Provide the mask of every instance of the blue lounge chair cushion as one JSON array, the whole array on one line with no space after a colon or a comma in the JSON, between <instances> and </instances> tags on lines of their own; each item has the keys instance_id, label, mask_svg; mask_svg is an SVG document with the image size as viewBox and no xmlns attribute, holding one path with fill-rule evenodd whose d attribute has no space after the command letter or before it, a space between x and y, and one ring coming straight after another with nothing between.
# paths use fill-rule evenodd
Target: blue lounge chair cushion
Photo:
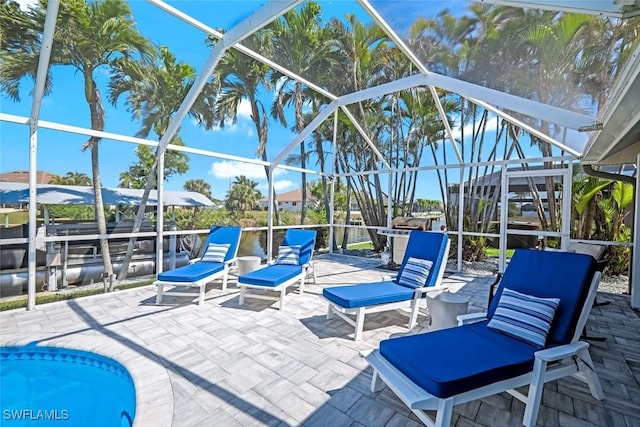
<instances>
[{"instance_id":1,"label":"blue lounge chair cushion","mask_svg":"<svg viewBox=\"0 0 640 427\"><path fill-rule=\"evenodd\" d=\"M502 293L502 289L507 288L526 294L544 298L560 298L560 303L556 312L548 338L548 344L565 344L570 342L575 332L575 326L588 293L590 283L596 269L596 261L592 256L588 255L564 252L552 252L524 249L516 249L489 308L487 317L491 318L496 309Z\"/></svg>"},{"instance_id":2,"label":"blue lounge chair cushion","mask_svg":"<svg viewBox=\"0 0 640 427\"><path fill-rule=\"evenodd\" d=\"M158 274L158 280L169 282L185 282L183 283L195 282L223 270L225 265L222 263L202 262L201 261Z\"/></svg>"},{"instance_id":3,"label":"blue lounge chair cushion","mask_svg":"<svg viewBox=\"0 0 640 427\"><path fill-rule=\"evenodd\" d=\"M274 264L240 276L238 279L239 283L257 285L268 287L275 287L288 280L302 274L302 267L297 265L278 264Z\"/></svg>"},{"instance_id":4,"label":"blue lounge chair cushion","mask_svg":"<svg viewBox=\"0 0 640 427\"><path fill-rule=\"evenodd\" d=\"M364 307L379 304L389 303L408 300L412 299L415 291L411 288L400 285L392 281L383 281L381 282L366 283L356 285L332 287L323 289L323 296L343 308L349 308Z\"/></svg>"},{"instance_id":5,"label":"blue lounge chair cushion","mask_svg":"<svg viewBox=\"0 0 640 427\"><path fill-rule=\"evenodd\" d=\"M486 327L487 321L426 333L385 340L380 343L380 353L394 366L415 383L434 396L445 398L489 384L526 373L532 369L535 358L534 354L539 348L494 331ZM428 362L420 356L428 353Z\"/></svg>"}]
</instances>

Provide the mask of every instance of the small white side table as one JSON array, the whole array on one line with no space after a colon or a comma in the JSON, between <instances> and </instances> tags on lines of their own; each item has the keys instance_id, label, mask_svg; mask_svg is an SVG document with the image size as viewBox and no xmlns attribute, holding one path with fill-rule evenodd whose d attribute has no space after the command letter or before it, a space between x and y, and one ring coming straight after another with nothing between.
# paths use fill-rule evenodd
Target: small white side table
<instances>
[{"instance_id":1,"label":"small white side table","mask_svg":"<svg viewBox=\"0 0 640 427\"><path fill-rule=\"evenodd\" d=\"M430 330L435 330L453 327L458 325L457 316L463 314L467 314L469 298L455 293L451 293L447 291L438 291L427 294L427 305L430 315Z\"/></svg>"},{"instance_id":2,"label":"small white side table","mask_svg":"<svg viewBox=\"0 0 640 427\"><path fill-rule=\"evenodd\" d=\"M245 256L237 258L237 274L242 275L256 270L260 267L261 263L261 258L258 256Z\"/></svg>"}]
</instances>

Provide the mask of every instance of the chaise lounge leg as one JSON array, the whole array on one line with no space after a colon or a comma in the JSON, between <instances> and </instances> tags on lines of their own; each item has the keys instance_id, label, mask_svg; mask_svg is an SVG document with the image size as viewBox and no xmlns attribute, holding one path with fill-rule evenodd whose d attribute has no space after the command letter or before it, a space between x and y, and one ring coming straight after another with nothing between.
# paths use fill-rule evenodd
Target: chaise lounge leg
<instances>
[{"instance_id":1,"label":"chaise lounge leg","mask_svg":"<svg viewBox=\"0 0 640 427\"><path fill-rule=\"evenodd\" d=\"M309 265L309 269L311 270L312 280L315 285L317 283L317 279L315 270L315 266L313 261L311 261Z\"/></svg>"},{"instance_id":2,"label":"chaise lounge leg","mask_svg":"<svg viewBox=\"0 0 640 427\"><path fill-rule=\"evenodd\" d=\"M378 371L374 369L374 371L372 377L370 388L371 392L374 393L381 390L383 387L383 383L382 381L378 381Z\"/></svg>"},{"instance_id":3,"label":"chaise lounge leg","mask_svg":"<svg viewBox=\"0 0 640 427\"><path fill-rule=\"evenodd\" d=\"M299 295L303 295L304 293L304 289L305 277L306 277L304 274L300 281L299 290Z\"/></svg>"},{"instance_id":4,"label":"chaise lounge leg","mask_svg":"<svg viewBox=\"0 0 640 427\"><path fill-rule=\"evenodd\" d=\"M201 306L204 304L205 298L205 294L206 284L201 284L200 286L198 302L198 305Z\"/></svg>"},{"instance_id":5,"label":"chaise lounge leg","mask_svg":"<svg viewBox=\"0 0 640 427\"><path fill-rule=\"evenodd\" d=\"M579 363L580 371L584 376L584 378L589 387L591 393L594 398L600 400L604 399L604 395L600 381L595 369L587 346L583 349L579 350L577 354L581 362Z\"/></svg>"},{"instance_id":6,"label":"chaise lounge leg","mask_svg":"<svg viewBox=\"0 0 640 427\"><path fill-rule=\"evenodd\" d=\"M281 290L279 302L279 308L281 311L284 307L284 304L286 292L286 286L283 286Z\"/></svg>"},{"instance_id":7,"label":"chaise lounge leg","mask_svg":"<svg viewBox=\"0 0 640 427\"><path fill-rule=\"evenodd\" d=\"M332 305L329 302L327 310L327 320L331 320L333 317L334 313Z\"/></svg>"},{"instance_id":8,"label":"chaise lounge leg","mask_svg":"<svg viewBox=\"0 0 640 427\"><path fill-rule=\"evenodd\" d=\"M526 427L534 427L536 424L539 412L544 385L545 374L547 367L547 362L540 359L536 358L532 374L531 382L529 386L525 411L523 421L523 425Z\"/></svg>"},{"instance_id":9,"label":"chaise lounge leg","mask_svg":"<svg viewBox=\"0 0 640 427\"><path fill-rule=\"evenodd\" d=\"M448 398L446 399L439 399L438 404L435 425L437 427L449 427L451 423L453 407L453 398Z\"/></svg>"},{"instance_id":10,"label":"chaise lounge leg","mask_svg":"<svg viewBox=\"0 0 640 427\"><path fill-rule=\"evenodd\" d=\"M413 329L416 325L419 312L419 309L420 299L415 298L412 300L411 309L411 313L408 328L409 330Z\"/></svg>"},{"instance_id":11,"label":"chaise lounge leg","mask_svg":"<svg viewBox=\"0 0 640 427\"><path fill-rule=\"evenodd\" d=\"M354 341L360 341L362 337L364 321L365 313L365 311L364 307L360 307L362 308L359 308L356 314L356 321L355 328Z\"/></svg>"},{"instance_id":12,"label":"chaise lounge leg","mask_svg":"<svg viewBox=\"0 0 640 427\"><path fill-rule=\"evenodd\" d=\"M160 304L162 302L163 294L163 284L157 284L157 289L156 304Z\"/></svg>"},{"instance_id":13,"label":"chaise lounge leg","mask_svg":"<svg viewBox=\"0 0 640 427\"><path fill-rule=\"evenodd\" d=\"M240 286L239 304L239 305L243 305L245 297L246 289L244 286Z\"/></svg>"},{"instance_id":14,"label":"chaise lounge leg","mask_svg":"<svg viewBox=\"0 0 640 427\"><path fill-rule=\"evenodd\" d=\"M222 282L222 290L226 290L227 289L228 275L229 268L227 267L225 267L225 271L223 275Z\"/></svg>"}]
</instances>

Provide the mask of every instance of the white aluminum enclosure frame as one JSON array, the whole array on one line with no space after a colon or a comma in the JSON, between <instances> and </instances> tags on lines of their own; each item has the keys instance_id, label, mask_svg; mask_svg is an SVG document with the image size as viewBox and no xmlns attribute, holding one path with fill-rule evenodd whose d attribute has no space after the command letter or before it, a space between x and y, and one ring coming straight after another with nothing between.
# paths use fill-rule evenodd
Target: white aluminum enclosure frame
<instances>
[{"instance_id":1,"label":"white aluminum enclosure frame","mask_svg":"<svg viewBox=\"0 0 640 427\"><path fill-rule=\"evenodd\" d=\"M303 0L279 1L266 4L225 34L219 32L160 0L147 0L152 4L162 10L219 39L213 50L160 142L41 121L38 118L43 95L43 87L49 64L49 59L59 0L50 0L48 6L43 41L33 97L33 109L28 119L0 112L0 121L30 124L30 195L34 201L29 207L29 289L28 310L35 309L35 251L36 239L35 220L36 216L35 189L37 141L37 130L41 127L146 145L157 146L160 153L164 153L167 148L185 152L266 165L273 171L275 167L292 170L304 171L298 168L281 165L286 155L300 143L321 123L333 113L336 121L338 108L348 111L345 106L359 99L369 99L409 87L425 86L430 91L442 118L450 142L458 157L462 169L471 164L464 164L456 142L453 137L435 88L441 88L461 95L558 147L574 155L581 154L550 137L538 132L510 115L500 110L496 106L552 121L573 128L595 124L592 117L560 109L431 72L419 60L375 9L368 0L357 0L362 8L388 35L417 67L421 74L372 88L368 88L357 93L340 96L330 93L319 85L292 72L285 67L241 45L242 40L303 2ZM305 136L299 135L270 163L186 147L169 146L169 142L173 137L225 51L232 47L297 80L326 97L330 102L324 117L313 121L315 126L304 130ZM528 0L476 0L497 4L603 15L615 17L630 16L639 13L638 9L623 11L624 6L634 5L631 0L592 0L588 2L576 2L572 0ZM640 307L640 279L636 277L633 284L632 299L635 307ZM639 251L634 250L633 267L636 272L640 266ZM330 178L336 174L335 147L331 162L332 168ZM274 225L270 220L268 231L271 240ZM163 192L163 180L158 179L158 191ZM360 125L355 123L362 135L367 140L366 134ZM636 209L636 224L640 223L638 216L640 209ZM158 239L162 242L162 230L158 230ZM638 226L633 241L638 242ZM377 153L381 162L386 163L384 157ZM390 168L378 173L391 173ZM459 242L463 232L459 226ZM306 172L322 174L316 171L304 170ZM274 194L272 185L268 194ZM369 141L371 149L376 147ZM334 148L336 136L334 131ZM636 207L639 202L636 196Z\"/></svg>"},{"instance_id":2,"label":"white aluminum enclosure frame","mask_svg":"<svg viewBox=\"0 0 640 427\"><path fill-rule=\"evenodd\" d=\"M502 169L501 186L500 226L499 261L499 271L504 273L506 265L506 260L507 240L509 235L529 235L545 237L560 237L561 241L560 250L566 250L568 246L568 241L570 237L571 223L571 204L572 162L568 162L568 167L560 169L546 169L534 170L510 171L505 168ZM508 228L508 211L509 179L520 177L558 177L562 177L562 190L561 232L541 230L530 231L524 230L514 230ZM547 193L547 199L552 196Z\"/></svg>"}]
</instances>

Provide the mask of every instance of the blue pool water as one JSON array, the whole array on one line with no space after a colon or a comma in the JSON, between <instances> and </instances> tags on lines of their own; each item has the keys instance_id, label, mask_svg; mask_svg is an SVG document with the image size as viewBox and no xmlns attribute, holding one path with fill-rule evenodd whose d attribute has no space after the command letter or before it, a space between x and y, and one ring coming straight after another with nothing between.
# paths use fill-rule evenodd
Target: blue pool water
<instances>
[{"instance_id":1,"label":"blue pool water","mask_svg":"<svg viewBox=\"0 0 640 427\"><path fill-rule=\"evenodd\" d=\"M132 425L136 410L135 389L131 376L124 366L112 359L93 353L63 348L30 345L0 347L0 425L9 427L36 426L60 426L69 427L76 426L115 427Z\"/></svg>"}]
</instances>

